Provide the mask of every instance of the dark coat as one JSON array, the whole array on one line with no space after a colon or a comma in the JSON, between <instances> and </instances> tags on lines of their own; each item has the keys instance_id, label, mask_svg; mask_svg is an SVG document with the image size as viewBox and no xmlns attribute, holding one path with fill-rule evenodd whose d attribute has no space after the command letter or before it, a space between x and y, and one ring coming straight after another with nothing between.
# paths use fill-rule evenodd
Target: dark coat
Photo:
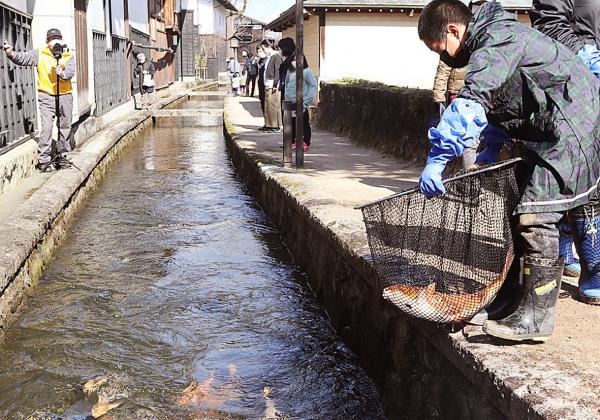
<instances>
[{"instance_id":1,"label":"dark coat","mask_svg":"<svg viewBox=\"0 0 600 420\"><path fill-rule=\"evenodd\" d=\"M537 29L556 40L563 43L573 51L577 52L583 47L585 43L592 43L600 46L600 2L592 0L533 0L533 5L530 14L532 25Z\"/></svg>"},{"instance_id":2,"label":"dark coat","mask_svg":"<svg viewBox=\"0 0 600 420\"><path fill-rule=\"evenodd\" d=\"M471 55L464 87L458 96L476 101L484 107L489 123L502 128L513 138L521 142L528 151L529 176L519 181L526 187L516 213L532 213L564 211L586 204L596 189L600 176L600 83L577 56L562 44L525 25L518 23L515 16L504 11L499 3L489 2L481 6L470 23L465 46Z\"/></svg>"}]
</instances>

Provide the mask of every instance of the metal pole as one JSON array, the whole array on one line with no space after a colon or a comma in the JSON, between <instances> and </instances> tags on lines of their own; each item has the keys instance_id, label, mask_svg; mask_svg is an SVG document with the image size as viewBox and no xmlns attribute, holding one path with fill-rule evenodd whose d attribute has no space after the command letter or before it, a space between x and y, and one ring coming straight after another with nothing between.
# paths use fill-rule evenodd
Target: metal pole
<instances>
[{"instance_id":1,"label":"metal pole","mask_svg":"<svg viewBox=\"0 0 600 420\"><path fill-rule=\"evenodd\" d=\"M303 123L304 115L304 108L303 104L304 100L303 89L304 81L303 72L304 68L303 37L303 18L304 14L303 7L303 0L296 0L296 167L301 169L304 165L304 127Z\"/></svg>"}]
</instances>

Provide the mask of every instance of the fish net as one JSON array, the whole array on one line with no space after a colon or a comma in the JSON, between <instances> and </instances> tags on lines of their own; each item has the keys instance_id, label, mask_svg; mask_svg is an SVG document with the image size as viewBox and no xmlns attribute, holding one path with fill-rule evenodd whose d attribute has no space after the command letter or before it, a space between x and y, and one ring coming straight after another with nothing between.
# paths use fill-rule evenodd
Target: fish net
<instances>
[{"instance_id":1,"label":"fish net","mask_svg":"<svg viewBox=\"0 0 600 420\"><path fill-rule=\"evenodd\" d=\"M429 199L414 189L362 207L369 243L383 296L403 311L412 316L440 323L456 323L469 320L495 298L513 261L513 243L510 220L520 197L515 176L516 165L519 159L479 168L475 171L460 173L444 182L447 191L445 195Z\"/></svg>"}]
</instances>

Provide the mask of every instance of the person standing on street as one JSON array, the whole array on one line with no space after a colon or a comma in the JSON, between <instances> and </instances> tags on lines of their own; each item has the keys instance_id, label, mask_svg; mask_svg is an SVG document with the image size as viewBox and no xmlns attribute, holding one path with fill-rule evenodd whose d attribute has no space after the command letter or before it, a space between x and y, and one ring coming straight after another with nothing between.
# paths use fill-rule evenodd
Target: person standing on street
<instances>
[{"instance_id":1,"label":"person standing on street","mask_svg":"<svg viewBox=\"0 0 600 420\"><path fill-rule=\"evenodd\" d=\"M600 44L600 2L587 0L534 0L530 16L531 22L534 28L565 45L578 56L596 77L600 79L600 52L598 48ZM581 210L570 215L571 226L567 223L561 224L561 231L560 240L561 254L565 259L565 275L579 276L579 296L582 301L589 304L600 305L600 241L595 240L596 232L600 230L600 200L593 200ZM576 239L577 251L581 261L576 259L572 252L573 234Z\"/></svg>"},{"instance_id":2,"label":"person standing on street","mask_svg":"<svg viewBox=\"0 0 600 420\"><path fill-rule=\"evenodd\" d=\"M246 77L246 96L250 96L253 97L256 85L256 82L258 74L258 66L255 55L254 57L245 50L241 52L244 59L244 65L243 72ZM250 85L253 87L250 90Z\"/></svg>"},{"instance_id":3,"label":"person standing on street","mask_svg":"<svg viewBox=\"0 0 600 420\"><path fill-rule=\"evenodd\" d=\"M144 53L140 53L136 55L137 63L135 70L135 74L139 79L140 83L141 105L142 108L146 108L152 104L152 98L155 88L154 75L156 71L155 65L152 61L148 61Z\"/></svg>"},{"instance_id":4,"label":"person standing on street","mask_svg":"<svg viewBox=\"0 0 600 420\"><path fill-rule=\"evenodd\" d=\"M53 170L52 163L56 169L63 169L70 168L71 164L67 157L67 153L71 151L70 138L73 106L72 85L71 80L75 75L75 55L64 47L61 31L57 29L50 29L47 33L47 44L44 48L21 52L15 52L12 47L5 42L3 48L7 57L14 63L21 66L37 66L37 82L38 98L41 121L40 135L38 141L38 163L35 167L41 172L48 172ZM52 138L52 132L55 117L60 119L59 133L56 148L57 156L53 155Z\"/></svg>"},{"instance_id":5,"label":"person standing on street","mask_svg":"<svg viewBox=\"0 0 600 420\"><path fill-rule=\"evenodd\" d=\"M279 70L283 60L280 54L274 48L274 44L272 40L266 39L262 41L261 45L267 56L264 78L265 86L265 132L276 133L281 132L282 119L281 104L281 93L278 88L280 80Z\"/></svg>"}]
</instances>

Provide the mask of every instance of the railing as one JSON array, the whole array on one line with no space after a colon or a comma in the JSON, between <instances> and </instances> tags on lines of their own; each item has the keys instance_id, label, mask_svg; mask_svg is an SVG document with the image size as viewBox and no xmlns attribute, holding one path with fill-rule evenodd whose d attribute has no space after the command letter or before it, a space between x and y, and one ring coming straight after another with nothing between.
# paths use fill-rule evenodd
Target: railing
<instances>
[{"instance_id":1,"label":"railing","mask_svg":"<svg viewBox=\"0 0 600 420\"><path fill-rule=\"evenodd\" d=\"M29 138L37 130L36 86L34 68L17 66L8 60L4 53L0 53L0 155ZM17 51L28 50L32 48L31 33L31 17L6 7L0 6L0 40L6 40Z\"/></svg>"},{"instance_id":2,"label":"railing","mask_svg":"<svg viewBox=\"0 0 600 420\"><path fill-rule=\"evenodd\" d=\"M102 115L114 108L128 101L131 96L128 75L130 68L127 56L127 39L112 35L112 48L107 50L106 34L94 31L93 36L94 76L94 81L96 105L96 116Z\"/></svg>"}]
</instances>

